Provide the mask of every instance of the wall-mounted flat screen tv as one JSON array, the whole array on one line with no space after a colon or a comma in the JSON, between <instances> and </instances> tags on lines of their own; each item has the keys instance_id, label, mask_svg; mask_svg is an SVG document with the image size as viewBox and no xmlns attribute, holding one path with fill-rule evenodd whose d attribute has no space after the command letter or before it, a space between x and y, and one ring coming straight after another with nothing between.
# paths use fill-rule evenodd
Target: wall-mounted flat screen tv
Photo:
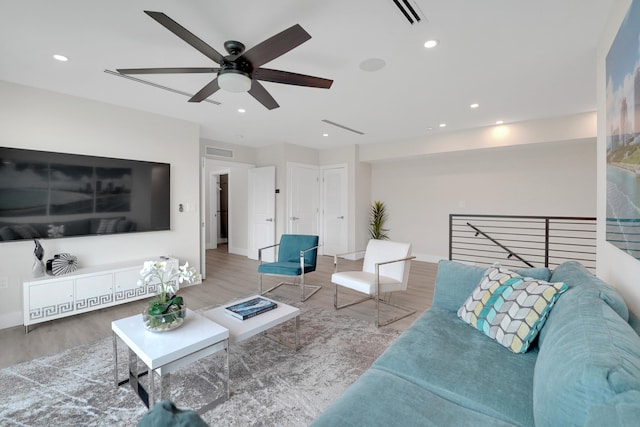
<instances>
[{"instance_id":1,"label":"wall-mounted flat screen tv","mask_svg":"<svg viewBox=\"0 0 640 427\"><path fill-rule=\"evenodd\" d=\"M24 239L39 239L166 230L170 230L170 164L141 161L0 147L0 241L12 241Z\"/></svg>"}]
</instances>

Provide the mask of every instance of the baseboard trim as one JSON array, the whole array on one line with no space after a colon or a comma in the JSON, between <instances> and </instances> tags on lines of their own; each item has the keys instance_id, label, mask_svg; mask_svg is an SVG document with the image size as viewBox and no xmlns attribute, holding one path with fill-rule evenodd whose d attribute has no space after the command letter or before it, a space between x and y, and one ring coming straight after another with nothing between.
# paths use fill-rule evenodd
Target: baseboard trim
<instances>
[{"instance_id":1,"label":"baseboard trim","mask_svg":"<svg viewBox=\"0 0 640 427\"><path fill-rule=\"evenodd\" d=\"M22 325L23 316L23 312L11 312L9 313L4 313L0 314L0 329L3 329L12 327Z\"/></svg>"},{"instance_id":2,"label":"baseboard trim","mask_svg":"<svg viewBox=\"0 0 640 427\"><path fill-rule=\"evenodd\" d=\"M412 255L416 256L415 260L417 261L433 263L437 264L439 261L449 259L446 257L428 254L414 253Z\"/></svg>"}]
</instances>

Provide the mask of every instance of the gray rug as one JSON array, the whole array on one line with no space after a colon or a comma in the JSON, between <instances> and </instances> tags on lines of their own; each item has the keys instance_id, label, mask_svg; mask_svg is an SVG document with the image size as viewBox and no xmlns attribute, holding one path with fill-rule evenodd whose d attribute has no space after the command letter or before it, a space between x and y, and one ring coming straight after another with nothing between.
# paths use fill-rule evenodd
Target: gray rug
<instances>
[{"instance_id":1,"label":"gray rug","mask_svg":"<svg viewBox=\"0 0 640 427\"><path fill-rule=\"evenodd\" d=\"M231 348L230 357L231 399L204 414L202 418L211 426L307 426L359 376L363 373L400 333L390 328L377 329L369 323L330 311L302 306L300 326L301 348L297 353L262 335L251 338ZM96 342L0 370L0 426L135 426L147 409L127 384L116 389L113 384L113 352L112 337ZM223 391L218 371L223 359L220 353L173 373L171 379L172 399L178 407L198 409ZM293 321L272 330L284 338L293 339ZM119 344L119 361L126 361L125 344ZM119 373L122 379L126 376L124 362Z\"/></svg>"}]
</instances>

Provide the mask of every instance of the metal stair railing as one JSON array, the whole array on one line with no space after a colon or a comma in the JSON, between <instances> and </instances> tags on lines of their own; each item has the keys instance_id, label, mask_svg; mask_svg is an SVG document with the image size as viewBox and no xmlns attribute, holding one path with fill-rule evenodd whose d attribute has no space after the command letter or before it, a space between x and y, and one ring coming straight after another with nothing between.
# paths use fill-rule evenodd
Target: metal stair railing
<instances>
[{"instance_id":1,"label":"metal stair railing","mask_svg":"<svg viewBox=\"0 0 640 427\"><path fill-rule=\"evenodd\" d=\"M472 264L490 266L496 261L507 267L518 268L538 266L552 268L568 260L575 260L580 262L591 271L595 272L596 232L596 218L590 217L528 216L493 215L474 215L450 214L449 223L449 259Z\"/></svg>"}]
</instances>

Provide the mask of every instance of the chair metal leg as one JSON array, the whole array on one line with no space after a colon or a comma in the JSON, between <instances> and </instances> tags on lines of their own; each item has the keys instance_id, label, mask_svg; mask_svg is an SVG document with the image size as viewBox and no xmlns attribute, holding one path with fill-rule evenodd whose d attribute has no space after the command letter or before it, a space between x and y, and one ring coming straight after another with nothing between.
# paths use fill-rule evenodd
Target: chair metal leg
<instances>
[{"instance_id":1,"label":"chair metal leg","mask_svg":"<svg viewBox=\"0 0 640 427\"><path fill-rule=\"evenodd\" d=\"M344 308L364 302L369 300L372 299L371 295L355 301L341 305L338 305L338 285L333 285L335 286L334 291L334 308L337 310Z\"/></svg>"},{"instance_id":2,"label":"chair metal leg","mask_svg":"<svg viewBox=\"0 0 640 427\"><path fill-rule=\"evenodd\" d=\"M411 308L395 304L391 304L390 302L386 302L383 300L379 300L379 302L387 306L396 308L405 312L405 313L392 318L386 320L382 323L379 322L379 312L378 315L378 323L377 327L389 325L389 324L412 315L412 314L416 313L416 310Z\"/></svg>"},{"instance_id":3,"label":"chair metal leg","mask_svg":"<svg viewBox=\"0 0 640 427\"><path fill-rule=\"evenodd\" d=\"M389 325L389 324L414 314L417 310L410 308L384 301L383 299L370 296L348 303L341 305L338 304L338 285L334 285L334 306L336 310L358 304L369 300L374 299L376 304L376 315L374 323L377 327ZM402 310L405 313L380 322L380 304L382 304Z\"/></svg>"},{"instance_id":4,"label":"chair metal leg","mask_svg":"<svg viewBox=\"0 0 640 427\"><path fill-rule=\"evenodd\" d=\"M260 289L260 295L263 295L272 291L283 285L300 287L301 289L300 301L304 302L320 290L323 287L319 285L304 285L304 276L301 277L301 283L295 283L281 282L266 290L262 291L262 276L261 274ZM306 288L312 289L310 293L306 295Z\"/></svg>"}]
</instances>

